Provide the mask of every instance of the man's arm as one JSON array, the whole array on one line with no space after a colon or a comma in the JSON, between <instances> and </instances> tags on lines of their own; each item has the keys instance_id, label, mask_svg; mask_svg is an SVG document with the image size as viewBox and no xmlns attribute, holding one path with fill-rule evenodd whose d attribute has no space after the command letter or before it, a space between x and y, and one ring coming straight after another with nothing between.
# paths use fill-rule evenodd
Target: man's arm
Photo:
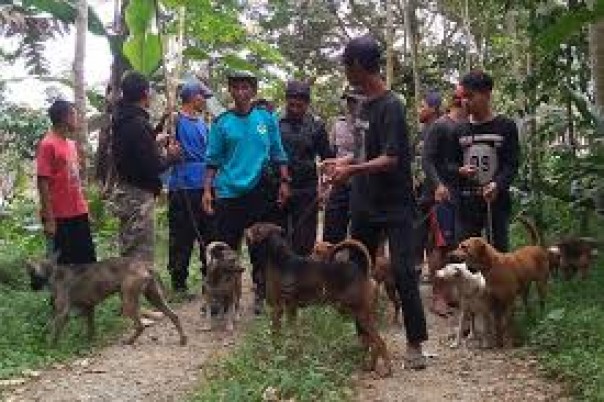
<instances>
[{"instance_id":1,"label":"man's arm","mask_svg":"<svg viewBox=\"0 0 604 402\"><path fill-rule=\"evenodd\" d=\"M317 153L321 160L335 157L335 149L331 145L329 141L329 137L326 130L325 125L321 122L317 131L314 138L315 146Z\"/></svg>"},{"instance_id":2,"label":"man's arm","mask_svg":"<svg viewBox=\"0 0 604 402\"><path fill-rule=\"evenodd\" d=\"M437 186L442 183L442 179L439 176L436 166L436 162L438 154L438 139L439 134L438 127L438 123L434 123L427 129L424 139L424 145L422 151L422 169L423 169L427 179L433 184Z\"/></svg>"},{"instance_id":3,"label":"man's arm","mask_svg":"<svg viewBox=\"0 0 604 402\"><path fill-rule=\"evenodd\" d=\"M48 235L54 235L56 231L56 223L54 215L52 211L52 201L49 183L49 177L37 176L37 186L39 195L40 203L40 217L42 221L44 228L44 232Z\"/></svg>"}]
</instances>

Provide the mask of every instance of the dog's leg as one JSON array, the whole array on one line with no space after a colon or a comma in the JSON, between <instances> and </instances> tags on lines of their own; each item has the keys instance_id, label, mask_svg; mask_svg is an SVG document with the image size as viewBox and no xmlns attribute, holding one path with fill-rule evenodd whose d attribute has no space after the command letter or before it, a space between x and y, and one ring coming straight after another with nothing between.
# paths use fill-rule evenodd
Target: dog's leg
<instances>
[{"instance_id":1,"label":"dog's leg","mask_svg":"<svg viewBox=\"0 0 604 402\"><path fill-rule=\"evenodd\" d=\"M297 322L297 307L294 305L288 305L286 308L286 312L287 324L292 327L296 326Z\"/></svg>"},{"instance_id":2,"label":"dog's leg","mask_svg":"<svg viewBox=\"0 0 604 402\"><path fill-rule=\"evenodd\" d=\"M168 306L162 291L156 279L152 278L145 287L144 292L145 298L156 308L166 316L168 317L175 327L180 337L180 345L184 346L187 342L187 337L184 332L179 318L175 312ZM211 310L209 305L206 310L208 312Z\"/></svg>"},{"instance_id":3,"label":"dog's leg","mask_svg":"<svg viewBox=\"0 0 604 402\"><path fill-rule=\"evenodd\" d=\"M532 312L530 308L529 300L530 288L530 282L529 284L523 285L520 290L521 295L525 309L527 315L530 315Z\"/></svg>"},{"instance_id":4,"label":"dog's leg","mask_svg":"<svg viewBox=\"0 0 604 402\"><path fill-rule=\"evenodd\" d=\"M466 308L464 302L462 298L460 309L458 324L455 339L451 345L449 346L452 348L458 348L461 344L461 340L463 335L464 325L466 317Z\"/></svg>"},{"instance_id":5,"label":"dog's leg","mask_svg":"<svg viewBox=\"0 0 604 402\"><path fill-rule=\"evenodd\" d=\"M277 302L273 307L271 312L272 330L273 335L279 335L281 327L281 319L283 314L283 310L284 308L282 304L283 303Z\"/></svg>"},{"instance_id":6,"label":"dog's leg","mask_svg":"<svg viewBox=\"0 0 604 402\"><path fill-rule=\"evenodd\" d=\"M94 307L91 307L84 310L84 314L86 319L87 329L87 337L89 342L90 342L94 339L95 335L94 309Z\"/></svg>"},{"instance_id":7,"label":"dog's leg","mask_svg":"<svg viewBox=\"0 0 604 402\"><path fill-rule=\"evenodd\" d=\"M379 334L375 320L370 312L367 312L359 315L357 319L357 323L363 333L367 336L368 342L371 346L369 347L370 357L369 365L364 368L376 370L377 362L380 355L383 359L385 367L385 373L383 373L382 377L390 376L392 373L391 361L385 343Z\"/></svg>"},{"instance_id":8,"label":"dog's leg","mask_svg":"<svg viewBox=\"0 0 604 402\"><path fill-rule=\"evenodd\" d=\"M144 326L141 321L139 307L139 297L142 284L129 284L129 286L122 286L122 294L123 292L122 300L123 304L122 309L124 315L132 320L134 325L134 333L124 341L125 344L130 345L134 343L137 338L141 335L144 330Z\"/></svg>"},{"instance_id":9,"label":"dog's leg","mask_svg":"<svg viewBox=\"0 0 604 402\"><path fill-rule=\"evenodd\" d=\"M385 287L387 295L391 302L393 306L394 310L393 320L392 321L393 325L397 325L400 324L400 314L402 310L402 304L398 296L396 288L393 284L389 283L385 283Z\"/></svg>"},{"instance_id":10,"label":"dog's leg","mask_svg":"<svg viewBox=\"0 0 604 402\"><path fill-rule=\"evenodd\" d=\"M202 327L202 331L211 331L213 328L213 324L211 310L212 303L211 302L211 298L210 296L206 294L206 299L205 303L206 307L205 312L205 322Z\"/></svg>"},{"instance_id":11,"label":"dog's leg","mask_svg":"<svg viewBox=\"0 0 604 402\"><path fill-rule=\"evenodd\" d=\"M60 290L58 286L56 286L53 292L54 308L54 315L52 323L51 338L51 342L53 346L56 346L59 338L66 323L69 317L69 312L70 308L69 304L69 300L65 290Z\"/></svg>"},{"instance_id":12,"label":"dog's leg","mask_svg":"<svg viewBox=\"0 0 604 402\"><path fill-rule=\"evenodd\" d=\"M548 284L547 281L547 277L544 278L536 282L537 293L538 293L540 307L541 311L544 311L545 307L545 301L547 294L547 288Z\"/></svg>"},{"instance_id":13,"label":"dog's leg","mask_svg":"<svg viewBox=\"0 0 604 402\"><path fill-rule=\"evenodd\" d=\"M235 305L234 303L230 303L225 314L226 316L226 331L230 333L234 332L234 326L233 322L234 322L235 309Z\"/></svg>"}]
</instances>

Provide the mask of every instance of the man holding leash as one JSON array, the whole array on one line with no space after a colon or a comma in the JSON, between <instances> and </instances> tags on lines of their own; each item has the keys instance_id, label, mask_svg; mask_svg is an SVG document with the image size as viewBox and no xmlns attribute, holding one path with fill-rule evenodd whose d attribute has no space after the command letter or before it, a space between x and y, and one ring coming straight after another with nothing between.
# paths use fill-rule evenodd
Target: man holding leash
<instances>
[{"instance_id":1,"label":"man holding leash","mask_svg":"<svg viewBox=\"0 0 604 402\"><path fill-rule=\"evenodd\" d=\"M419 276L414 266L412 233L415 213L415 202L412 191L411 154L404 108L400 99L388 89L380 73L381 50L376 40L369 35L352 39L345 47L343 61L347 78L350 84L360 89L366 98L360 109L355 136L357 145L354 160L343 163L338 160L324 164L326 173L334 185L351 181L351 237L365 244L374 258L381 237L384 232L388 239L393 272L402 304L407 343L405 366L414 369L424 369L426 364L421 345L427 338L426 321L419 290Z\"/></svg>"},{"instance_id":2,"label":"man holding leash","mask_svg":"<svg viewBox=\"0 0 604 402\"><path fill-rule=\"evenodd\" d=\"M486 231L490 243L501 253L509 250L509 223L512 205L509 188L518 171L520 149L518 138L518 130L514 121L502 115L496 115L492 108L493 79L483 71L474 70L464 76L461 81L463 104L469 116L469 122L459 125L456 130L455 155L458 173L454 197L457 205L456 218L456 228L458 240L481 235L482 229Z\"/></svg>"},{"instance_id":3,"label":"man holding leash","mask_svg":"<svg viewBox=\"0 0 604 402\"><path fill-rule=\"evenodd\" d=\"M210 238L211 228L210 217L200 208L205 168L205 157L208 133L207 127L203 120L202 114L205 108L206 100L212 96L211 91L198 81L192 81L184 84L180 92L182 105L175 122L175 140L181 148L181 160L172 166L168 180L168 207L169 241L168 269L170 273L173 290L185 295L188 290L187 283L189 262L195 241L199 243L201 268L202 273L205 277L205 258L204 243Z\"/></svg>"}]
</instances>

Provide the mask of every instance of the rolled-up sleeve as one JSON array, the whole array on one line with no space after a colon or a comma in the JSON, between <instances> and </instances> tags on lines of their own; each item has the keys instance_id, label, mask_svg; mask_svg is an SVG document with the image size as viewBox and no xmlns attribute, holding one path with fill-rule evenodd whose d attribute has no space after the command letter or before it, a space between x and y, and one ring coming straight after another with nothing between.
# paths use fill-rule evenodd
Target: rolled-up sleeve
<instances>
[{"instance_id":1,"label":"rolled-up sleeve","mask_svg":"<svg viewBox=\"0 0 604 402\"><path fill-rule=\"evenodd\" d=\"M208 142L206 154L206 165L211 168L219 168L223 163L225 155L225 145L224 132L219 122L215 122L211 127L210 131L208 135Z\"/></svg>"},{"instance_id":2,"label":"rolled-up sleeve","mask_svg":"<svg viewBox=\"0 0 604 402\"><path fill-rule=\"evenodd\" d=\"M288 157L284 149L281 139L279 128L277 121L274 117L270 117L268 124L269 142L270 150L269 148L270 157L271 161L280 164L288 164Z\"/></svg>"}]
</instances>

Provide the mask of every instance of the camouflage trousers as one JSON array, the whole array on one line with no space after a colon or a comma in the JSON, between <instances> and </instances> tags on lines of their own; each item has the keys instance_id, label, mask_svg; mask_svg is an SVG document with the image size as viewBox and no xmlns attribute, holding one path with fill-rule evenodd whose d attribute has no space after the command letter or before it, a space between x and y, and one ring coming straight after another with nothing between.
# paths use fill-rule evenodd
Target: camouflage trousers
<instances>
[{"instance_id":1,"label":"camouflage trousers","mask_svg":"<svg viewBox=\"0 0 604 402\"><path fill-rule=\"evenodd\" d=\"M113 190L110 200L112 212L119 220L119 237L120 255L128 257L136 256L146 261L153 262L155 238L154 223L155 198L153 194L133 186L123 183L118 183Z\"/></svg>"}]
</instances>

